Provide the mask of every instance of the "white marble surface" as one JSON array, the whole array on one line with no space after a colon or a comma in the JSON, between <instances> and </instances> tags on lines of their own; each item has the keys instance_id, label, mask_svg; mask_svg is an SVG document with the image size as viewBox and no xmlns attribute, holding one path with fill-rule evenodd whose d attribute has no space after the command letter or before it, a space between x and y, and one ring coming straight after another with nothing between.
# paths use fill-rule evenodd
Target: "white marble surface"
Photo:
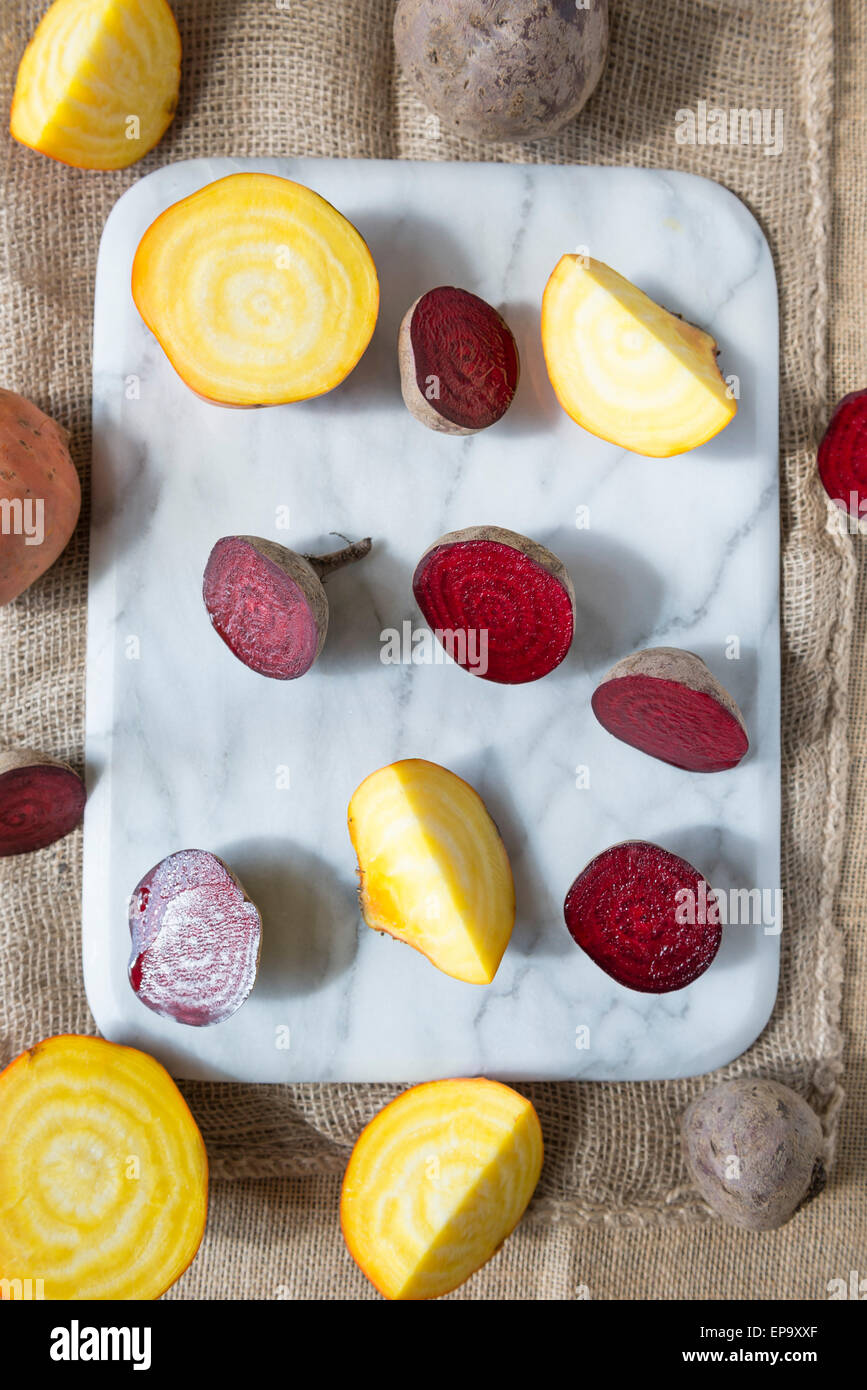
<instances>
[{"instance_id":1,"label":"white marble surface","mask_svg":"<svg viewBox=\"0 0 867 1390\"><path fill-rule=\"evenodd\" d=\"M650 838L688 857L719 888L779 885L779 741L776 285L767 244L749 212L725 189L688 175L631 170L332 161L216 161L177 163L146 177L121 198L107 223L99 259L94 342L94 464L87 707L88 806L85 825L84 969L89 1001L104 1035L154 1052L177 1075L261 1080L412 1080L471 1072L510 1078L661 1078L707 1071L738 1055L766 1024L776 994L779 937L757 926L729 927L714 966L685 991L646 997L614 984L570 940L561 907L571 880L592 855L621 838ZM201 402L182 385L133 308L129 265L141 232L168 203L236 168L263 168L307 182L347 214L368 240L382 277L382 312L370 350L346 384L318 401L259 411L230 411ZM452 981L409 948L368 931L354 898L355 864L344 821L350 793L370 770L407 755L435 759L467 778L482 793L503 833L517 879L518 923L497 978L487 989ZM560 253L584 246L719 338L724 372L740 376L740 411L732 427L693 454L666 461L634 457L581 431L557 406L543 367L538 325L541 290ZM443 531L489 521L533 535L563 557L577 587L579 622L570 657L544 681L511 689L481 681L452 666L386 666L379 661L381 630L419 619L409 586L416 558ZM264 913L263 965L253 995L230 1021L195 1030L153 1015L127 985L126 898L141 875L165 854L188 845L215 850L236 870ZM262 533L300 550L332 547L331 531L374 536L374 554L330 583L332 627L322 659L305 679L287 684L260 679L236 661L211 630L199 592L210 545L224 533ZM524 370L514 407L499 425L471 439L438 436L411 419L400 399L394 342L400 317L418 293L443 282L471 288L501 308L517 336ZM702 653L743 707L754 743L747 762L731 773L701 777L666 767L611 739L593 719L588 697L605 668L639 646L677 644ZM728 637L740 638L740 659L725 659ZM590 507L590 529L575 527L578 507ZM577 767L589 768L590 789L576 788ZM275 528L279 507L289 507L290 529ZM277 789L278 769L289 767L289 789Z\"/></svg>"}]
</instances>

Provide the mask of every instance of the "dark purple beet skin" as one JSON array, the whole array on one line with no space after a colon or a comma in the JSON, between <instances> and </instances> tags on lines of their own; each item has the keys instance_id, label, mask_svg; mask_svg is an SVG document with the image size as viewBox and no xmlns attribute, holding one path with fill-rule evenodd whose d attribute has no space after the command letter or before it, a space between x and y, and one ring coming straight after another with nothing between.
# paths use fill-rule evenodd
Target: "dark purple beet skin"
<instances>
[{"instance_id":1,"label":"dark purple beet skin","mask_svg":"<svg viewBox=\"0 0 867 1390\"><path fill-rule=\"evenodd\" d=\"M601 969L623 986L645 993L663 993L681 989L699 977L711 964L719 948L722 932L714 895L701 874L685 860L660 847L644 841L631 841L613 846L595 857L571 885L564 906L566 924L572 937ZM692 895L694 923L684 919L689 915L686 894ZM705 921L700 920L706 903Z\"/></svg>"}]
</instances>

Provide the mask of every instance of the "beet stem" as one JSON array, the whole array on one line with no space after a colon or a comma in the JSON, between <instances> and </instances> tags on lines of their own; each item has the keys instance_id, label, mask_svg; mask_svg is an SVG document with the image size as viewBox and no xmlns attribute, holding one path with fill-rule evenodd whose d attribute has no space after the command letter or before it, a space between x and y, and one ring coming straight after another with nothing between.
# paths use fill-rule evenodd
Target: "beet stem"
<instances>
[{"instance_id":1,"label":"beet stem","mask_svg":"<svg viewBox=\"0 0 867 1390\"><path fill-rule=\"evenodd\" d=\"M351 543L342 549L320 556L305 554L303 558L311 565L321 582L325 583L331 575L348 564L357 561L368 554L373 544L370 537Z\"/></svg>"}]
</instances>

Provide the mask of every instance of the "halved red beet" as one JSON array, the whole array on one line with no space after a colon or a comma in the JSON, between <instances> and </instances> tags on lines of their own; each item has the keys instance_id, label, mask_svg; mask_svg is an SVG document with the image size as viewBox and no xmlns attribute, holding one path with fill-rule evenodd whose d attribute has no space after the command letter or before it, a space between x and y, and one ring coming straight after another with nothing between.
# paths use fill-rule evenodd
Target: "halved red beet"
<instances>
[{"instance_id":1,"label":"halved red beet","mask_svg":"<svg viewBox=\"0 0 867 1390\"><path fill-rule=\"evenodd\" d=\"M34 851L48 846L66 835L78 825L83 813L86 797L84 782L67 764L31 749L17 749L0 752L0 858Z\"/></svg>"},{"instance_id":2,"label":"halved red beet","mask_svg":"<svg viewBox=\"0 0 867 1390\"><path fill-rule=\"evenodd\" d=\"M411 305L400 326L398 347L402 394L408 409L420 422L437 431L458 435L474 434L499 420L512 402L519 380L519 359L514 337L504 319L491 305L470 292L449 285L430 290Z\"/></svg>"},{"instance_id":3,"label":"halved red beet","mask_svg":"<svg viewBox=\"0 0 867 1390\"><path fill-rule=\"evenodd\" d=\"M575 593L565 566L551 551L526 537L500 527L486 525L445 534L424 553L413 575L413 593L424 617L449 655L461 666L479 676L498 683L517 684L537 680L551 671L565 658L575 633Z\"/></svg>"},{"instance_id":4,"label":"halved red beet","mask_svg":"<svg viewBox=\"0 0 867 1390\"><path fill-rule=\"evenodd\" d=\"M830 498L858 522L867 510L867 389L861 389L842 398L833 413L818 450L818 468L821 480Z\"/></svg>"},{"instance_id":5,"label":"halved red beet","mask_svg":"<svg viewBox=\"0 0 867 1390\"><path fill-rule=\"evenodd\" d=\"M611 847L594 858L572 884L565 901L565 920L570 934L598 966L619 983L639 992L662 993L681 989L703 974L716 956L721 937L717 900L703 876L685 860L654 844L641 841L628 841Z\"/></svg>"},{"instance_id":6,"label":"halved red beet","mask_svg":"<svg viewBox=\"0 0 867 1390\"><path fill-rule=\"evenodd\" d=\"M597 720L615 737L654 757L682 769L697 772L713 772L733 769L750 748L744 718L733 699L696 654L675 648L661 647L641 651L621 660L609 671L590 699Z\"/></svg>"},{"instance_id":7,"label":"halved red beet","mask_svg":"<svg viewBox=\"0 0 867 1390\"><path fill-rule=\"evenodd\" d=\"M213 626L236 657L255 672L282 681L305 675L318 657L327 633L329 610L323 584L337 569L366 555L371 548L370 538L351 543L341 550L319 557L299 554L268 540L251 536L232 536L219 539L211 551L204 574L203 599Z\"/></svg>"},{"instance_id":8,"label":"halved red beet","mask_svg":"<svg viewBox=\"0 0 867 1390\"><path fill-rule=\"evenodd\" d=\"M128 907L132 949L128 970L131 986L141 1001L154 1012L192 1026L214 1025L233 1015L251 992L257 973L261 941L261 918L237 878L220 858L207 851L192 849L176 852L156 864L135 887Z\"/></svg>"}]
</instances>

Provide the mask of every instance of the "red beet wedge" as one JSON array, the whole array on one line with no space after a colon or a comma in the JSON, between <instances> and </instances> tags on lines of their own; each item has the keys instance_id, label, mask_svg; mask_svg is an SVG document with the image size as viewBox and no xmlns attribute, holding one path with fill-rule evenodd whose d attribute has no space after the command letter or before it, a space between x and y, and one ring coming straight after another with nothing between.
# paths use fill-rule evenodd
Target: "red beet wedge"
<instances>
[{"instance_id":1,"label":"red beet wedge","mask_svg":"<svg viewBox=\"0 0 867 1390\"><path fill-rule=\"evenodd\" d=\"M592 696L591 705L599 722L614 736L641 751L681 769L697 772L714 772L732 769L743 759L749 746L745 723L735 702L698 655L675 648L663 647L643 650L622 660L609 671Z\"/></svg>"},{"instance_id":2,"label":"red beet wedge","mask_svg":"<svg viewBox=\"0 0 867 1390\"><path fill-rule=\"evenodd\" d=\"M519 359L514 337L501 315L482 299L466 290L445 286L430 290L415 301L405 315L400 328L398 346L402 393L405 403L414 417L431 429L454 435L470 435L497 422L511 405L519 380Z\"/></svg>"},{"instance_id":3,"label":"red beet wedge","mask_svg":"<svg viewBox=\"0 0 867 1390\"><path fill-rule=\"evenodd\" d=\"M565 900L565 919L570 934L600 968L625 987L645 993L663 993L680 989L697 979L712 963L721 942L717 900L701 874L686 861L653 843L631 841L612 846L593 859L573 883Z\"/></svg>"},{"instance_id":4,"label":"red beet wedge","mask_svg":"<svg viewBox=\"0 0 867 1390\"><path fill-rule=\"evenodd\" d=\"M449 655L462 667L485 679L504 684L519 684L542 678L564 660L573 639L575 623L575 601L573 585L562 562L546 548L520 534L494 526L469 528L444 535L424 553L415 571L412 589L422 614Z\"/></svg>"},{"instance_id":5,"label":"red beet wedge","mask_svg":"<svg viewBox=\"0 0 867 1390\"><path fill-rule=\"evenodd\" d=\"M263 676L286 681L305 675L320 654L328 628L329 607L323 584L333 572L367 554L371 548L370 538L348 544L344 549L319 557L302 555L257 536L230 536L216 541L204 570L203 601L216 631L240 662Z\"/></svg>"},{"instance_id":6,"label":"red beet wedge","mask_svg":"<svg viewBox=\"0 0 867 1390\"><path fill-rule=\"evenodd\" d=\"M130 984L141 1001L153 1011L190 1026L216 1025L234 1014L252 990L258 967L261 939L261 919L237 878L217 855L193 848L174 853L153 867L135 888L128 907L132 945L129 969Z\"/></svg>"},{"instance_id":7,"label":"red beet wedge","mask_svg":"<svg viewBox=\"0 0 867 1390\"><path fill-rule=\"evenodd\" d=\"M81 821L86 797L84 782L67 764L31 749L16 749L0 753L0 858L30 852L46 847L68 834Z\"/></svg>"},{"instance_id":8,"label":"red beet wedge","mask_svg":"<svg viewBox=\"0 0 867 1390\"><path fill-rule=\"evenodd\" d=\"M856 521L860 521L867 511L867 388L845 396L839 403L833 413L818 450L818 468L823 485L830 498Z\"/></svg>"}]
</instances>

